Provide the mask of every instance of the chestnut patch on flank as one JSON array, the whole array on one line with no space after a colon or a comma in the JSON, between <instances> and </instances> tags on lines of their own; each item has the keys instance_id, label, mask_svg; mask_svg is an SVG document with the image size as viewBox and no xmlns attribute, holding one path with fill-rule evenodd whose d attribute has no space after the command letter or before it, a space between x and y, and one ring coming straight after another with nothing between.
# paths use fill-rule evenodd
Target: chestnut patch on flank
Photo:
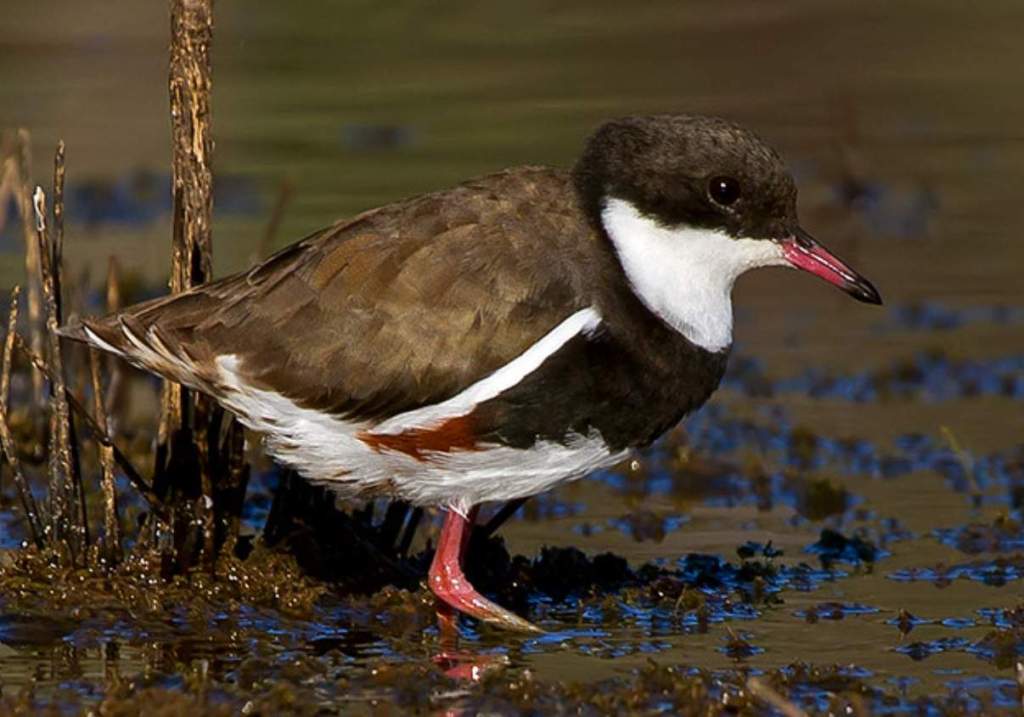
<instances>
[{"instance_id":1,"label":"chestnut patch on flank","mask_svg":"<svg viewBox=\"0 0 1024 717\"><path fill-rule=\"evenodd\" d=\"M428 428L413 428L398 434L381 434L362 431L356 436L372 449L378 452L386 449L404 453L419 461L426 461L425 453L434 452L445 453L480 450L473 429L471 414L448 419L438 425Z\"/></svg>"}]
</instances>

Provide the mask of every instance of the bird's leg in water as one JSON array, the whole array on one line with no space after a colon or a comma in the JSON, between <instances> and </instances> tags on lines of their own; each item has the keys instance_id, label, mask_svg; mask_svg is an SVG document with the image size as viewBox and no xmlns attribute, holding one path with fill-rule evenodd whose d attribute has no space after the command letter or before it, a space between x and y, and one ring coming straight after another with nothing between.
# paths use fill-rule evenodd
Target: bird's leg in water
<instances>
[{"instance_id":1,"label":"bird's leg in water","mask_svg":"<svg viewBox=\"0 0 1024 717\"><path fill-rule=\"evenodd\" d=\"M430 589L439 600L439 625L442 631L456 627L457 615L452 614L450 609L467 614L480 620L503 628L530 633L541 633L540 629L506 609L492 602L480 594L467 579L463 571L464 558L478 510L475 506L464 516L453 510L447 511L435 554L428 575Z\"/></svg>"}]
</instances>

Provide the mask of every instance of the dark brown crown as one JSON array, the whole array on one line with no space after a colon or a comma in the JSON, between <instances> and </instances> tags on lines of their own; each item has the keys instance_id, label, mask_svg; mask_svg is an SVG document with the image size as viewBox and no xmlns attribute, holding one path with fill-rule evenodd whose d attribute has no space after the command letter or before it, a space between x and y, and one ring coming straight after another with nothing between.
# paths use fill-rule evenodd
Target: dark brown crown
<instances>
[{"instance_id":1,"label":"dark brown crown","mask_svg":"<svg viewBox=\"0 0 1024 717\"><path fill-rule=\"evenodd\" d=\"M623 199L666 226L691 226L721 230L732 236L773 239L788 235L797 225L795 183L776 152L752 132L719 118L690 115L656 115L620 118L604 124L590 137L573 172L576 189L591 221L599 226L604 203L611 198ZM709 183L723 178L737 182L740 196L728 204L716 202Z\"/></svg>"}]
</instances>

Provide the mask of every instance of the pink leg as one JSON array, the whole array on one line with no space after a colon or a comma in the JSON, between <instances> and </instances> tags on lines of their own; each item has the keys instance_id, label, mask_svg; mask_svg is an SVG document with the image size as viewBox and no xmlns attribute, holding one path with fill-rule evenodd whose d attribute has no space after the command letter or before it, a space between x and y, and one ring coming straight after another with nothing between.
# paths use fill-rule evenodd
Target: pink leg
<instances>
[{"instance_id":1,"label":"pink leg","mask_svg":"<svg viewBox=\"0 0 1024 717\"><path fill-rule=\"evenodd\" d=\"M479 594L464 575L462 567L463 558L466 551L477 511L474 507L466 518L453 511L447 511L435 555L429 571L429 585L431 590L444 605L491 624L511 630L534 633L541 633L540 629L506 609L501 607ZM442 632L453 625L449 611L439 610Z\"/></svg>"}]
</instances>

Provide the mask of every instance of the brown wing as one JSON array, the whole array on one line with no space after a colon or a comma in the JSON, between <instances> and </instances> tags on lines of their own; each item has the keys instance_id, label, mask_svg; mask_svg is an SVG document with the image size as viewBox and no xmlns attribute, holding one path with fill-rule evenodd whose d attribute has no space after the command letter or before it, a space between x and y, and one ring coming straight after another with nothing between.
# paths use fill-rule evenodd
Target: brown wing
<instances>
[{"instance_id":1,"label":"brown wing","mask_svg":"<svg viewBox=\"0 0 1024 717\"><path fill-rule=\"evenodd\" d=\"M191 382L204 387L215 382L215 357L236 354L245 378L257 387L279 392L305 407L364 418L380 418L446 399L510 361L575 311L588 304L587 275L595 240L578 210L565 173L525 167L486 177L452 189L383 207L337 225L289 247L252 270L179 295L142 304L88 326L105 341L151 369L182 381L181 369L148 360L136 344L159 347L158 355L170 353L198 377ZM72 337L83 338L81 330L72 330Z\"/></svg>"}]
</instances>

